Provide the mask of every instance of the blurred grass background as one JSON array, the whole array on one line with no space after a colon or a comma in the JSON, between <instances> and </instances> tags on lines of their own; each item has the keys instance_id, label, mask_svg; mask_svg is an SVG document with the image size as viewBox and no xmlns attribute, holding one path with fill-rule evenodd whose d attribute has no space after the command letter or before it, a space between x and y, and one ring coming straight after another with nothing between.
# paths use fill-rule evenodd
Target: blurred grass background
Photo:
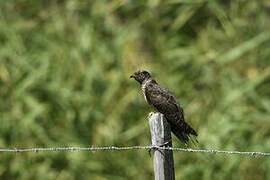
<instances>
[{"instance_id":1,"label":"blurred grass background","mask_svg":"<svg viewBox=\"0 0 270 180\"><path fill-rule=\"evenodd\" d=\"M1 0L0 6L0 147L42 147L65 146L114 145L122 146L150 144L150 134L146 115L152 110L145 103L136 82L129 80L129 76L137 69L146 69L153 73L160 83L175 93L185 110L186 119L199 133L199 147L229 150L258 151L270 151L270 98L270 4L268 0L230 0L226 1L216 0L139 0L135 1L123 0L90 0L86 1L62 0ZM0 179L66 179L94 179L98 180L113 179L153 179L153 170L152 161L147 152L141 151L107 153L56 153L0 154ZM270 179L270 158L251 158L236 156L213 156L202 154L174 153L176 175L177 179L258 179ZM182 146L175 139L174 146Z\"/></svg>"}]
</instances>

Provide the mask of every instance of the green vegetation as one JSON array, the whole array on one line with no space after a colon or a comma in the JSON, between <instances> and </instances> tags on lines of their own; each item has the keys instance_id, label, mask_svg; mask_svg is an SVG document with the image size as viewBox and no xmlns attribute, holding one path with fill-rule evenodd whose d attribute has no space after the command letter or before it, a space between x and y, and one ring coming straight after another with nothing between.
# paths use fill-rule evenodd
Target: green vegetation
<instances>
[{"instance_id":1,"label":"green vegetation","mask_svg":"<svg viewBox=\"0 0 270 180\"><path fill-rule=\"evenodd\" d=\"M208 0L154 0L142 1L114 0L110 1L102 0L77 1L71 0L62 1L46 0L1 0L0 6L0 147L43 147L66 146L117 145L121 146L150 144L150 135L147 119L147 115L151 110L143 100L136 82L129 80L129 75L138 69L149 69L160 82L175 94L185 109L186 118L199 133L199 148L252 151L270 151L270 3L266 0L231 0L226 1ZM0 179L45 179L95 179L100 180L153 179L152 160L146 151L124 151L126 152L66 153L36 153L14 154L2 153L0 159ZM176 175L177 179L230 179L255 180L270 179L270 158L250 158L246 157L180 153L174 153ZM175 138L174 146L182 146Z\"/></svg>"}]
</instances>

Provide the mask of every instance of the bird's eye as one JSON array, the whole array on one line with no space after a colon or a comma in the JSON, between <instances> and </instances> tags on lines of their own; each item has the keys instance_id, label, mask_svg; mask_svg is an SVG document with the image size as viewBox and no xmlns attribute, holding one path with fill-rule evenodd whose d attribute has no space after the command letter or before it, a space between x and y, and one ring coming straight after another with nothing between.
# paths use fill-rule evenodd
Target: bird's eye
<instances>
[{"instance_id":1,"label":"bird's eye","mask_svg":"<svg viewBox=\"0 0 270 180\"><path fill-rule=\"evenodd\" d=\"M146 71L141 72L146 76L148 76L150 74Z\"/></svg>"}]
</instances>

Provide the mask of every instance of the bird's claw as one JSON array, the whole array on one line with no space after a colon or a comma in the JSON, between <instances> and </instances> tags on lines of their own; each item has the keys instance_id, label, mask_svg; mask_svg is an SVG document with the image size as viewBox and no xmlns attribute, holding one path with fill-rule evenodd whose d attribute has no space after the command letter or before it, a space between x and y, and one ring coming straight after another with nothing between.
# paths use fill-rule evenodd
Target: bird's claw
<instances>
[{"instance_id":1,"label":"bird's claw","mask_svg":"<svg viewBox=\"0 0 270 180\"><path fill-rule=\"evenodd\" d=\"M150 112L148 115L148 119L151 118L151 117L154 113L155 112Z\"/></svg>"}]
</instances>

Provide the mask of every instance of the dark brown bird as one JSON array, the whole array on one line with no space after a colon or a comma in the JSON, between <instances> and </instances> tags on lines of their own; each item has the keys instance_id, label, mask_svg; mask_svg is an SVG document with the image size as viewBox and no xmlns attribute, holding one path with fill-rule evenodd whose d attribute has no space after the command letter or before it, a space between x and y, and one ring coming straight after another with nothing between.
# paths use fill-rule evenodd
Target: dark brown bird
<instances>
[{"instance_id":1,"label":"dark brown bird","mask_svg":"<svg viewBox=\"0 0 270 180\"><path fill-rule=\"evenodd\" d=\"M175 97L167 90L166 89L161 87L151 76L149 72L145 71L138 71L129 77L133 78L140 83L143 94L146 101L158 111L163 114L169 123L171 127L171 129L174 134L179 140L185 144L187 144L189 140L191 135L197 136L197 134L195 130L189 125L185 122L184 114L183 110L177 102Z\"/></svg>"}]
</instances>

